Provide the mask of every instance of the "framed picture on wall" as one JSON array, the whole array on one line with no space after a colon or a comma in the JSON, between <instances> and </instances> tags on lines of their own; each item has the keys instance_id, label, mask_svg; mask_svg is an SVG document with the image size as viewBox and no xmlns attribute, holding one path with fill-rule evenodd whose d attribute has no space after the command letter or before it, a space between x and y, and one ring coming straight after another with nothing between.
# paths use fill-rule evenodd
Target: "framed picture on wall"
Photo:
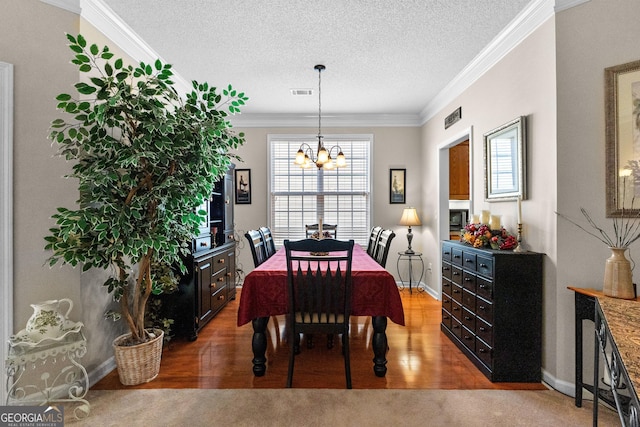
<instances>
[{"instance_id":1,"label":"framed picture on wall","mask_svg":"<svg viewBox=\"0 0 640 427\"><path fill-rule=\"evenodd\" d=\"M235 204L251 204L251 169L235 169Z\"/></svg>"},{"instance_id":2,"label":"framed picture on wall","mask_svg":"<svg viewBox=\"0 0 640 427\"><path fill-rule=\"evenodd\" d=\"M390 196L390 204L402 204L406 203L405 187L406 185L406 169L390 169L390 182L389 180L390 190L389 192Z\"/></svg>"},{"instance_id":3,"label":"framed picture on wall","mask_svg":"<svg viewBox=\"0 0 640 427\"><path fill-rule=\"evenodd\" d=\"M619 217L623 216L634 217L640 214L640 209L632 205L640 194L640 187L638 179L640 175L640 60L611 67L605 69L606 158L606 217Z\"/></svg>"}]
</instances>

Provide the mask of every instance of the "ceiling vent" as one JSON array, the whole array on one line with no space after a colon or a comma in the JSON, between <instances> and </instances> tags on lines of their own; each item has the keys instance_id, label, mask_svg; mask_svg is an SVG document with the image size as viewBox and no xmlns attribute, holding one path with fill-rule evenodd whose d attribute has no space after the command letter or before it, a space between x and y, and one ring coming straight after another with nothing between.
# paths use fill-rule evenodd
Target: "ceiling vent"
<instances>
[{"instance_id":1,"label":"ceiling vent","mask_svg":"<svg viewBox=\"0 0 640 427\"><path fill-rule=\"evenodd\" d=\"M309 96L313 95L313 89L301 88L297 88L299 89L290 89L291 94L294 96Z\"/></svg>"}]
</instances>

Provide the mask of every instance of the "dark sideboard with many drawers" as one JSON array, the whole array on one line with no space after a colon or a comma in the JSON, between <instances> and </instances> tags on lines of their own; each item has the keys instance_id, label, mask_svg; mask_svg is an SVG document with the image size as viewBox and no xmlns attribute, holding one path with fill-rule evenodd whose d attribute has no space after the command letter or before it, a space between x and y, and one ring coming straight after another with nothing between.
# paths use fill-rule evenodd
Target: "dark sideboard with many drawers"
<instances>
[{"instance_id":1,"label":"dark sideboard with many drawers","mask_svg":"<svg viewBox=\"0 0 640 427\"><path fill-rule=\"evenodd\" d=\"M493 382L541 382L541 340L542 318L543 254L532 252L516 252L473 248L472 246L454 241L443 241L441 250L442 262L442 318L441 329L474 364Z\"/></svg>"}]
</instances>

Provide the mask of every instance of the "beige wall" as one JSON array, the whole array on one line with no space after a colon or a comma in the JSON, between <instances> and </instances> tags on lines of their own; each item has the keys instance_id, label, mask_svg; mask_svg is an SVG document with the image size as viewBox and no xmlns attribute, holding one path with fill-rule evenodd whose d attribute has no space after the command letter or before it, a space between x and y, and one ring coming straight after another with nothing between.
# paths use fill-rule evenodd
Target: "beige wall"
<instances>
[{"instance_id":1,"label":"beige wall","mask_svg":"<svg viewBox=\"0 0 640 427\"><path fill-rule=\"evenodd\" d=\"M577 219L581 219L580 207L586 208L597 223L612 231L611 220L605 218L605 156L604 68L639 60L638 40L640 40L640 3L636 0L593 0L582 5L558 14L556 18L557 60L557 104L558 112L557 139L558 211ZM573 293L565 288L570 285L602 289L604 262L610 253L605 245L560 218L558 222L557 245L557 303L558 325L557 346L558 350L557 365L558 377L573 383ZM631 246L631 256L637 260L640 253L640 246L637 242ZM592 348L592 329L586 331L588 348ZM634 272L634 283L640 281L640 271L636 268ZM592 354L590 349L584 354Z\"/></svg>"},{"instance_id":2,"label":"beige wall","mask_svg":"<svg viewBox=\"0 0 640 427\"><path fill-rule=\"evenodd\" d=\"M83 313L80 302L80 273L69 268L50 268L45 265L48 255L44 250L44 237L53 222L50 218L59 204L73 204L76 198L74 182L61 178L71 170L63 159L53 157L56 151L47 137L49 122L57 117L55 96L61 92L70 90L78 77L69 61L65 32L78 32L79 16L34 0L10 0L3 3L0 18L0 60L14 64L14 179L14 327L16 331L23 328L33 312L29 304L48 299L71 298L77 303L71 316L79 320Z\"/></svg>"},{"instance_id":3,"label":"beige wall","mask_svg":"<svg viewBox=\"0 0 640 427\"><path fill-rule=\"evenodd\" d=\"M323 134L372 134L374 139L372 163L373 173L372 185L373 199L372 223L393 229L396 233L396 237L393 241L386 267L395 274L396 270L397 252L406 249L407 244L405 228L398 225L404 207L411 206L420 207L421 203L419 190L422 179L422 169L419 156L415 154L420 152L420 130L416 127L398 127L394 128L323 128ZM235 205L236 234L240 240L238 261L247 275L253 268L253 263L249 247L245 243L244 232L268 224L267 210L268 196L267 167L268 157L268 146L267 139L269 134L316 134L318 129L306 128L236 128L238 132L243 131L246 136L246 144L239 149L237 153L244 162L236 162L238 168L250 168L252 175L252 205ZM407 205L389 204L389 168L407 168ZM422 244L414 239L412 247L417 250L421 250Z\"/></svg>"},{"instance_id":4,"label":"beige wall","mask_svg":"<svg viewBox=\"0 0 640 427\"><path fill-rule=\"evenodd\" d=\"M544 314L543 336L544 342L543 365L545 370L554 371L556 352L555 294L556 290L555 272L556 268L555 228L556 172L555 148L556 142L555 133L556 121L555 90L554 18L539 28L424 126L423 131L423 156L424 169L423 208L426 217L434 218L424 231L424 251L434 257L439 256L439 245L437 240L438 184L434 176L439 167L439 154L438 147L466 129L472 128L472 143L471 152L473 213L485 209L502 216L502 222L507 229L515 233L517 229L516 203L512 201L494 202L488 203L484 199L483 134L519 116L527 116L528 145L527 156L528 197L522 204L524 231L524 240L530 250L545 253ZM459 106L462 106L462 120L444 131L444 117Z\"/></svg>"},{"instance_id":5,"label":"beige wall","mask_svg":"<svg viewBox=\"0 0 640 427\"><path fill-rule=\"evenodd\" d=\"M117 306L101 285L102 274L98 272L81 273L80 269L63 266L48 267L46 263L49 253L44 250L44 237L54 223L51 217L59 206L74 207L77 199L77 180L64 178L71 170L71 165L56 155L57 149L47 138L50 121L61 115L56 110L55 97L60 93L74 94L74 84L80 78L76 66L71 64L72 53L68 48L65 33L85 35L89 43L109 44L115 54L122 57L121 52L92 27L79 19L78 15L36 0L10 0L3 3L3 10L0 16L0 61L14 64L14 230L14 332L24 328L33 311L29 304L51 299L71 298L75 304L69 318L85 323L85 332L89 343L87 355L82 360L90 373L112 355L111 340L123 330L123 325L111 323L102 319L105 309Z\"/></svg>"}]
</instances>

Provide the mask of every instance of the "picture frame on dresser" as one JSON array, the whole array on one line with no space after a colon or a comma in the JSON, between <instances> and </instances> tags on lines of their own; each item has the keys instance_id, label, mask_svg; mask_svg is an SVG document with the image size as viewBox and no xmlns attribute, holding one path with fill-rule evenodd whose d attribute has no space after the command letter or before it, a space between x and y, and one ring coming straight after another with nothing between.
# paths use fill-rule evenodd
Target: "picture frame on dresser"
<instances>
[{"instance_id":1,"label":"picture frame on dresser","mask_svg":"<svg viewBox=\"0 0 640 427\"><path fill-rule=\"evenodd\" d=\"M638 195L638 189L633 186L634 178L640 177L640 60L619 65L605 68L605 130L606 152L606 217L618 217L624 215L640 215L640 209L632 207L632 199Z\"/></svg>"},{"instance_id":2,"label":"picture frame on dresser","mask_svg":"<svg viewBox=\"0 0 640 427\"><path fill-rule=\"evenodd\" d=\"M235 204L251 204L251 169L235 169Z\"/></svg>"},{"instance_id":3,"label":"picture frame on dresser","mask_svg":"<svg viewBox=\"0 0 640 427\"><path fill-rule=\"evenodd\" d=\"M484 134L484 175L485 193L485 201L498 201L515 200L519 197L526 200L526 116L520 116Z\"/></svg>"},{"instance_id":4,"label":"picture frame on dresser","mask_svg":"<svg viewBox=\"0 0 640 427\"><path fill-rule=\"evenodd\" d=\"M406 169L394 169L390 169L389 188L389 204L402 204L406 203L406 195L405 191L406 185Z\"/></svg>"}]
</instances>

